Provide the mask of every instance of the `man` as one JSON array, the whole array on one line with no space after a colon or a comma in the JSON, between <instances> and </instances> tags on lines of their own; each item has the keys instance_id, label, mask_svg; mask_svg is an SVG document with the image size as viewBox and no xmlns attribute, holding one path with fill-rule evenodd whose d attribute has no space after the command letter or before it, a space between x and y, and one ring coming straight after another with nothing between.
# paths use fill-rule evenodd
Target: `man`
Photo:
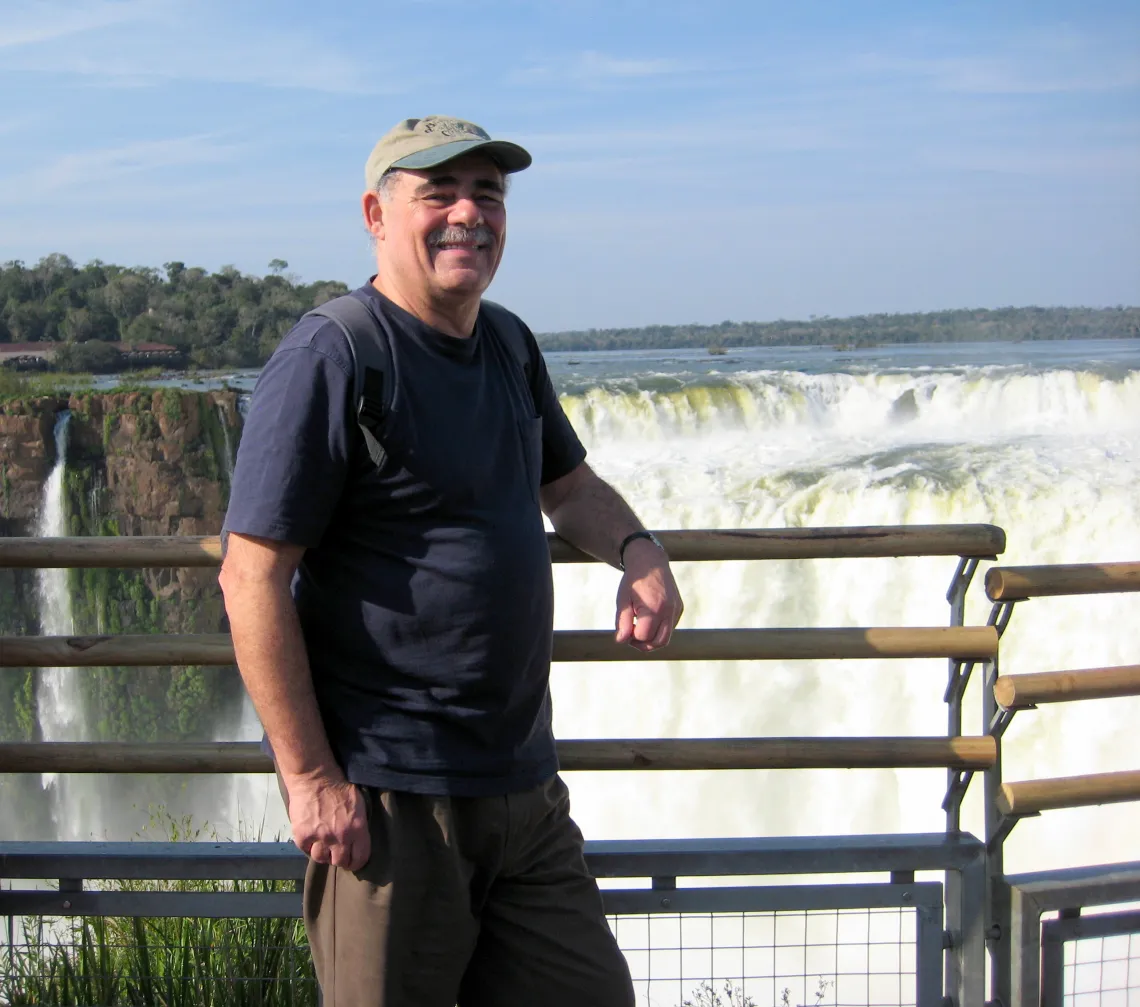
<instances>
[{"instance_id":1,"label":"man","mask_svg":"<svg viewBox=\"0 0 1140 1007\"><path fill-rule=\"evenodd\" d=\"M606 924L557 768L548 687L553 608L550 564L540 507L561 537L624 571L618 593L617 638L645 651L666 645L683 608L665 554L616 492L594 474L559 404L533 336L514 317L480 303L502 257L506 233L506 175L530 166L529 153L459 119L406 119L380 140L367 162L363 214L375 247L377 276L352 295L367 307L389 347L390 405L375 431L384 453L371 458L355 415L352 350L337 323L308 315L288 334L265 367L252 399L234 474L221 579L240 669L274 756L296 844L308 855L303 912L326 1007L620 1007L634 1002L628 970ZM511 350L510 324L522 334L525 363Z\"/></svg>"}]
</instances>

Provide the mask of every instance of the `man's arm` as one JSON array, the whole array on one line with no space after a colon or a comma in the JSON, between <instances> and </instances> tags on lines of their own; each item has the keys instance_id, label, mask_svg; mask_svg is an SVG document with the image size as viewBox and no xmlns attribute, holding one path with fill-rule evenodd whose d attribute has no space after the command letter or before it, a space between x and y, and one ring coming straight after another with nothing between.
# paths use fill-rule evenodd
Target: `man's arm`
<instances>
[{"instance_id":1,"label":"man's arm","mask_svg":"<svg viewBox=\"0 0 1140 1007\"><path fill-rule=\"evenodd\" d=\"M607 483L595 474L585 461L567 474L540 489L540 502L558 534L579 549L614 566L619 566L619 547L625 536L644 527L624 499ZM668 556L650 541L638 538L631 542L624 551L625 571L618 590L616 623L618 643L627 642L639 650L648 651L666 646L683 612L683 603L669 567Z\"/></svg>"},{"instance_id":2,"label":"man's arm","mask_svg":"<svg viewBox=\"0 0 1140 1007\"><path fill-rule=\"evenodd\" d=\"M288 808L295 843L314 861L355 870L363 866L371 853L366 814L360 792L348 782L334 758L319 713L300 624L289 588L305 548L230 532L219 580L224 594L239 670L268 738L289 797Z\"/></svg>"}]
</instances>

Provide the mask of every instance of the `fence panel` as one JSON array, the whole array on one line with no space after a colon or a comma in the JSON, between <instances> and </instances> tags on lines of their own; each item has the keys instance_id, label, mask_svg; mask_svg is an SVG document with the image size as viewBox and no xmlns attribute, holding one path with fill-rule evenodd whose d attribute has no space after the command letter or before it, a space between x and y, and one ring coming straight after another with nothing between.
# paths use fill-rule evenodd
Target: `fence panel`
<instances>
[{"instance_id":1,"label":"fence panel","mask_svg":"<svg viewBox=\"0 0 1140 1007\"><path fill-rule=\"evenodd\" d=\"M1137 1007L1140 1003L1140 912L1120 912L1081 917L1064 917L1044 922L1042 926L1042 1007Z\"/></svg>"},{"instance_id":2,"label":"fence panel","mask_svg":"<svg viewBox=\"0 0 1140 1007\"><path fill-rule=\"evenodd\" d=\"M639 1005L710 1007L935 1007L941 1002L943 893L941 884L870 884L661 889L609 889L603 893L611 925L630 965ZM95 917L9 917L0 954L0 1004L58 1003L98 1007L227 1007L241 1005L316 1007L317 993L303 930L296 917L243 919L176 916L134 919ZM174 899L187 893L150 891L151 896L171 895ZM245 895L286 895L262 889Z\"/></svg>"}]
</instances>

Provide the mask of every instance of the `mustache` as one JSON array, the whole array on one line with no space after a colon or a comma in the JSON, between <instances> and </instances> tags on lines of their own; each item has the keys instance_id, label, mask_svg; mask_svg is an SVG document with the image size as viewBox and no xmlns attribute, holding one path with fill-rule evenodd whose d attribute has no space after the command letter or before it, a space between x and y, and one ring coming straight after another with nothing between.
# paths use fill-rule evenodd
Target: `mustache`
<instances>
[{"instance_id":1,"label":"mustache","mask_svg":"<svg viewBox=\"0 0 1140 1007\"><path fill-rule=\"evenodd\" d=\"M449 225L432 232L428 238L429 245L433 247L449 244L474 243L478 245L492 246L495 241L495 236L492 230L484 224L471 229Z\"/></svg>"}]
</instances>

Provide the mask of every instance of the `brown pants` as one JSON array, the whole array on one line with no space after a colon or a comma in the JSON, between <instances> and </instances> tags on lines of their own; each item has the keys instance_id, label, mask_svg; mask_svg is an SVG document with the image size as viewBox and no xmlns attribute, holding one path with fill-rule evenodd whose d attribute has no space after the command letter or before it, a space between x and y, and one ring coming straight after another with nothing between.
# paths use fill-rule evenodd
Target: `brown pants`
<instances>
[{"instance_id":1,"label":"brown pants","mask_svg":"<svg viewBox=\"0 0 1140 1007\"><path fill-rule=\"evenodd\" d=\"M600 894L584 863L581 833L569 815L568 789L557 775L533 791L490 798L445 798L363 788L370 823L371 860L357 873L309 861L305 880L304 919L326 1007L574 1007L633 1007L634 995L627 965L605 920Z\"/></svg>"}]
</instances>

